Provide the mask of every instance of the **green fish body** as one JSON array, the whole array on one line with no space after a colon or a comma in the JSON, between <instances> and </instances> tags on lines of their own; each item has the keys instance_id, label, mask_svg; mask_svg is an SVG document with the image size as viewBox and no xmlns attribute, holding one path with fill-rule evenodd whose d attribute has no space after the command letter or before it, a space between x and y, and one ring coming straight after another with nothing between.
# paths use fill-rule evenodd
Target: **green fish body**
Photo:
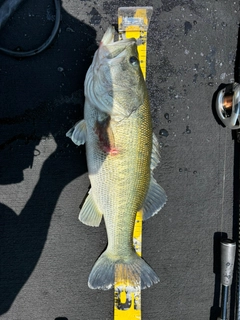
<instances>
[{"instance_id":1,"label":"green fish body","mask_svg":"<svg viewBox=\"0 0 240 320\"><path fill-rule=\"evenodd\" d=\"M85 96L84 119L76 124L67 134L78 146L86 142L87 161L91 188L80 212L79 217L80 221L91 226L99 226L103 215L108 237L108 245L106 250L96 262L90 274L88 283L90 288L106 290L112 288L115 282L115 273L117 272L119 282L144 289L159 281L158 277L149 265L140 257L136 253L133 247L133 231L136 214L141 209L144 221L157 213L166 202L166 195L164 191L155 180L152 172L159 162L159 146L156 138L152 131L150 108L146 85L139 65L137 48L135 39L129 39L113 42L114 32L110 27L106 32L94 57L85 79Z\"/></svg>"}]
</instances>

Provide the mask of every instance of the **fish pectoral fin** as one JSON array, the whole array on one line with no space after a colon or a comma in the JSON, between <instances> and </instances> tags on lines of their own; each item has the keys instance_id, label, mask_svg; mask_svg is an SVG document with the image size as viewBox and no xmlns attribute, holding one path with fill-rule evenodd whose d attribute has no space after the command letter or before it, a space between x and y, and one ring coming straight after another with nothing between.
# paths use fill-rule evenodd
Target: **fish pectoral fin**
<instances>
[{"instance_id":1,"label":"fish pectoral fin","mask_svg":"<svg viewBox=\"0 0 240 320\"><path fill-rule=\"evenodd\" d=\"M79 216L79 220L83 223L89 226L97 227L100 225L102 218L102 214L99 210L92 196L91 188L89 192L89 193L80 211Z\"/></svg>"},{"instance_id":2,"label":"fish pectoral fin","mask_svg":"<svg viewBox=\"0 0 240 320\"><path fill-rule=\"evenodd\" d=\"M158 213L162 207L163 207L167 200L167 198L166 194L164 190L156 181L152 175L150 182L149 188L143 207L143 220L146 220L151 217Z\"/></svg>"},{"instance_id":3,"label":"fish pectoral fin","mask_svg":"<svg viewBox=\"0 0 240 320\"><path fill-rule=\"evenodd\" d=\"M85 120L82 120L78 122L66 133L66 136L70 138L75 144L79 146L80 145L84 144L86 142L87 132L86 124Z\"/></svg>"}]
</instances>

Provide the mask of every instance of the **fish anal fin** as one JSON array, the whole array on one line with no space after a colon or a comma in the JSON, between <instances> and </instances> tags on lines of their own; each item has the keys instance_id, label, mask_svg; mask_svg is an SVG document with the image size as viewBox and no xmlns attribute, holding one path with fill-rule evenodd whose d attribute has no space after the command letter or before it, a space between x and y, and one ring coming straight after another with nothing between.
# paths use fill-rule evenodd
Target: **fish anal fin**
<instances>
[{"instance_id":1,"label":"fish anal fin","mask_svg":"<svg viewBox=\"0 0 240 320\"><path fill-rule=\"evenodd\" d=\"M102 214L99 210L92 196L92 194L91 189L80 211L79 216L79 220L83 223L89 226L97 227L100 225L102 218Z\"/></svg>"},{"instance_id":2,"label":"fish anal fin","mask_svg":"<svg viewBox=\"0 0 240 320\"><path fill-rule=\"evenodd\" d=\"M148 191L145 200L142 210L143 210L143 220L146 220L151 217L158 213L160 210L165 204L167 200L167 197L165 192L163 188L157 183L155 179L154 179L152 175L151 178Z\"/></svg>"},{"instance_id":3,"label":"fish anal fin","mask_svg":"<svg viewBox=\"0 0 240 320\"><path fill-rule=\"evenodd\" d=\"M66 136L70 138L75 144L79 146L80 145L84 144L86 142L87 132L86 124L85 120L82 120L78 122L66 133Z\"/></svg>"}]
</instances>

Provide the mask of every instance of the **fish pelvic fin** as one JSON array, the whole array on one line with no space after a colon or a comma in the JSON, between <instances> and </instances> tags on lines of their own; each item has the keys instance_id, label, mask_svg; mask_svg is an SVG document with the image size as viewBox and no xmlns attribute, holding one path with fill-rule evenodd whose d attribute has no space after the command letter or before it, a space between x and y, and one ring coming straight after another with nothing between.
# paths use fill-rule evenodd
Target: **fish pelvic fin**
<instances>
[{"instance_id":1,"label":"fish pelvic fin","mask_svg":"<svg viewBox=\"0 0 240 320\"><path fill-rule=\"evenodd\" d=\"M96 262L89 276L88 283L89 288L94 289L109 290L117 283L135 288L140 287L143 289L147 288L159 282L159 278L150 266L139 256L133 251L130 257L122 258L111 255L107 249L99 258Z\"/></svg>"},{"instance_id":2,"label":"fish pelvic fin","mask_svg":"<svg viewBox=\"0 0 240 320\"><path fill-rule=\"evenodd\" d=\"M70 138L75 144L79 146L80 145L84 144L86 141L87 131L86 124L85 120L82 120L78 122L66 133L66 136Z\"/></svg>"},{"instance_id":3,"label":"fish pelvic fin","mask_svg":"<svg viewBox=\"0 0 240 320\"><path fill-rule=\"evenodd\" d=\"M91 189L90 189L89 193L80 211L79 216L79 220L83 223L89 226L97 227L100 225L102 218L102 214L99 210L93 198L92 194Z\"/></svg>"}]
</instances>

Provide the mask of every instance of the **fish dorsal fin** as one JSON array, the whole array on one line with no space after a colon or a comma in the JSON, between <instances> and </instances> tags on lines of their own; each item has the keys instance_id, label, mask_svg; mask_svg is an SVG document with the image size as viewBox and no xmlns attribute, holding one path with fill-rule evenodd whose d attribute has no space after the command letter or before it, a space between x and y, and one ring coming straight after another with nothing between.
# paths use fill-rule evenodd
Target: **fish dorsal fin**
<instances>
[{"instance_id":1,"label":"fish dorsal fin","mask_svg":"<svg viewBox=\"0 0 240 320\"><path fill-rule=\"evenodd\" d=\"M84 144L86 141L87 131L86 124L85 120L82 120L78 122L66 133L66 136L70 138L75 144L79 146L80 145Z\"/></svg>"},{"instance_id":2,"label":"fish dorsal fin","mask_svg":"<svg viewBox=\"0 0 240 320\"><path fill-rule=\"evenodd\" d=\"M160 149L159 144L157 138L153 132L152 143L151 166L150 164L151 172L151 178L148 191L147 194L143 207L143 220L146 220L151 217L158 213L159 210L163 207L167 200L167 198L166 194L164 190L156 181L153 176L153 171L154 169L160 161Z\"/></svg>"},{"instance_id":3,"label":"fish dorsal fin","mask_svg":"<svg viewBox=\"0 0 240 320\"><path fill-rule=\"evenodd\" d=\"M160 147L156 136L153 132L152 141L152 146L151 163L151 171L156 168L156 167L160 161Z\"/></svg>"},{"instance_id":4,"label":"fish dorsal fin","mask_svg":"<svg viewBox=\"0 0 240 320\"><path fill-rule=\"evenodd\" d=\"M89 193L80 211L79 216L79 220L83 223L89 226L98 227L100 224L102 218L102 214L99 210L92 196L91 188L89 192Z\"/></svg>"},{"instance_id":5,"label":"fish dorsal fin","mask_svg":"<svg viewBox=\"0 0 240 320\"><path fill-rule=\"evenodd\" d=\"M163 207L167 200L167 198L166 194L164 190L156 181L152 175L150 182L149 188L148 191L143 207L143 220L146 220L151 217L158 213L162 207Z\"/></svg>"}]
</instances>

